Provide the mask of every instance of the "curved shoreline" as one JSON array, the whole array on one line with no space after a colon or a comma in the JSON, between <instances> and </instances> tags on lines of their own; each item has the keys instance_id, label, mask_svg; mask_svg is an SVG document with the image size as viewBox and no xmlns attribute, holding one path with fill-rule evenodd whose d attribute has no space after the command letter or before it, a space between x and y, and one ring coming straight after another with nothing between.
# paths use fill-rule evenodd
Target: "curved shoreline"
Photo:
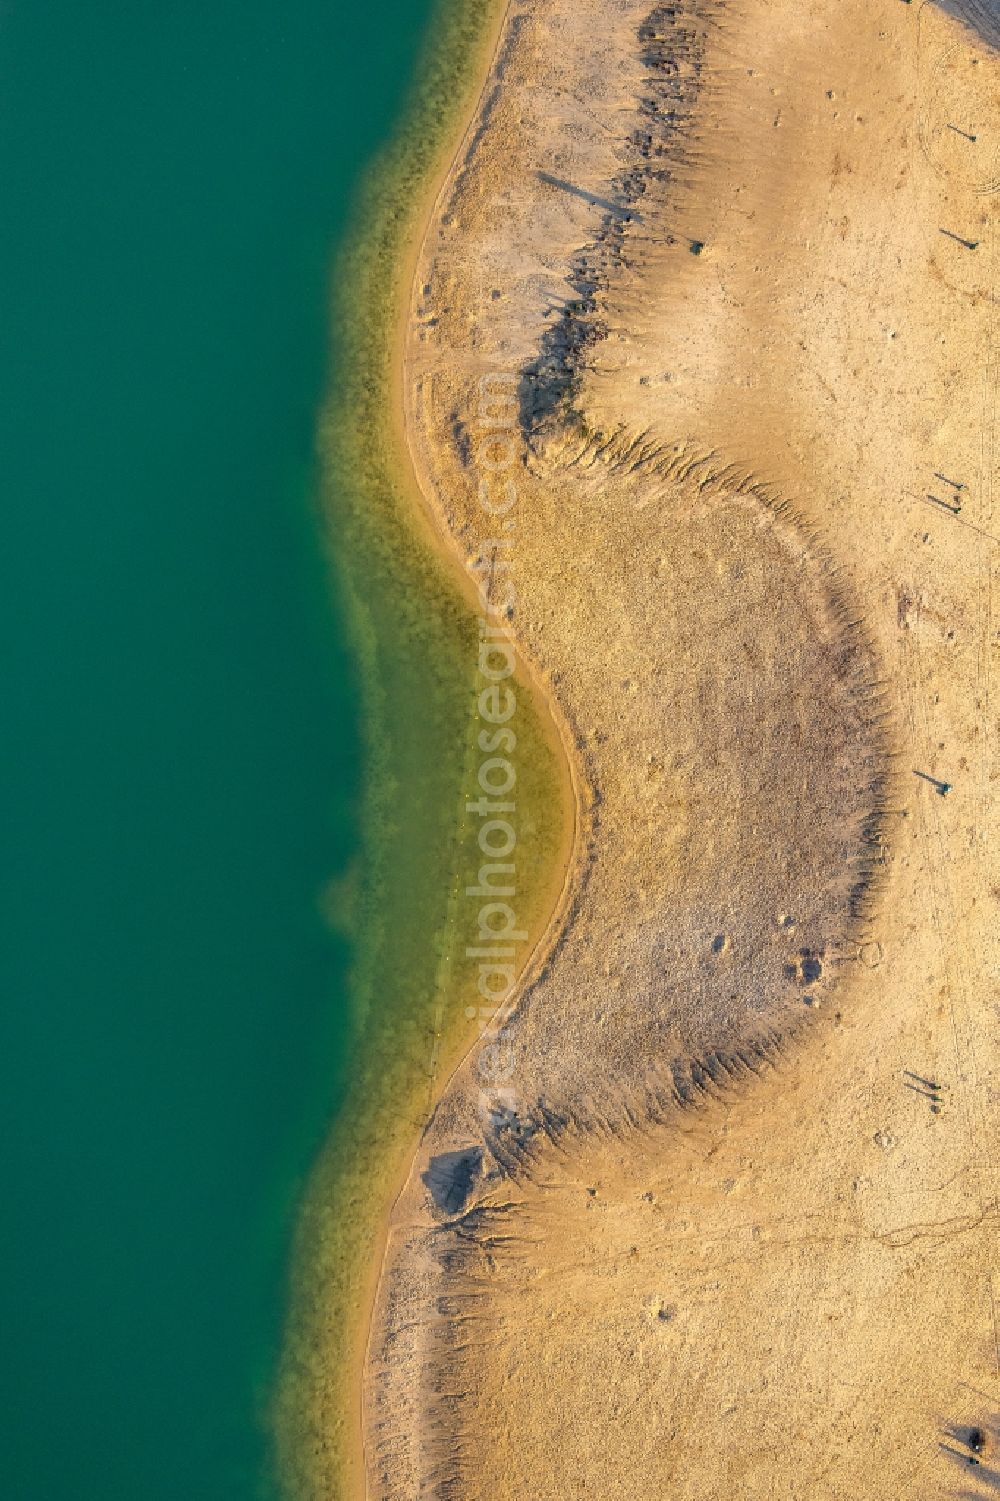
<instances>
[{"instance_id":1,"label":"curved shoreline","mask_svg":"<svg viewBox=\"0 0 1000 1501\"><path fill-rule=\"evenodd\" d=\"M409 219L388 285L389 302L387 388L384 437L400 493L397 518L441 563L446 585L463 606L481 609L473 579L434 518L420 484L406 434L403 385L407 335L417 265L439 201L475 121L501 44L510 0L493 6L481 43L485 58L472 76L457 131L443 143L425 177L423 191L409 203ZM431 1094L424 1099L425 1118L405 1149L392 1136L385 1156L397 1164L387 1183L378 1189L375 1237L351 1314L350 1353L340 1357L350 1398L346 1450L322 1478L311 1461L288 1463L292 1448L305 1452L291 1433L296 1426L293 1395L298 1346L304 1337L303 1286L320 1270L300 1244L293 1257L293 1314L287 1331L274 1417L278 1430L283 1487L289 1495L310 1496L335 1472L350 1493L365 1494L365 1438L363 1414L363 1373L371 1331L372 1312L383 1265L392 1210L411 1173L417 1148L438 1100L453 1074L482 1035L478 1025L473 1036L445 1038ZM531 937L514 988L515 994L535 969L560 919L571 881L577 826L577 784L569 761L564 727L557 722L540 681L521 658L514 681L531 720L530 738L540 732L540 745L558 773L556 786L563 834L541 889L531 888L526 921ZM298 1240L316 1234L308 1226L328 1197L331 1156L336 1157L340 1133L337 1122L315 1168L299 1214ZM390 165L413 125L406 116L384 158ZM378 164L363 190L355 218L359 219L370 185L380 189ZM439 9L447 26L450 13L447 0ZM379 753L371 744L368 763ZM415 89L418 95L423 78L418 73ZM366 642L365 657L376 647Z\"/></svg>"},{"instance_id":2,"label":"curved shoreline","mask_svg":"<svg viewBox=\"0 0 1000 1501\"><path fill-rule=\"evenodd\" d=\"M419 522L437 552L444 558L457 587L477 611L483 610L480 592L443 517L433 504L430 484L420 473L417 446L410 441L412 411L407 396L406 366L413 349L419 263L459 163L474 132L503 41L513 0L500 0L492 27L493 39L478 88L468 106L462 130L437 171L431 177L422 212L409 239L408 251L400 260L398 283L399 301L392 364L393 423L401 466L411 481ZM514 681L527 687L551 742L558 748L558 762L564 774L560 790L568 813L562 847L548 886L555 896L541 904L550 914L527 950L517 977L500 1015L510 1014L547 959L563 925L579 868L583 801L583 785L578 758L556 697L546 690L539 671L514 637L519 669ZM393 1194L382 1215L377 1250L366 1295L358 1376L362 1477L367 1476L369 1449L364 1410L364 1373L372 1353L376 1299L387 1264L391 1219L417 1168L419 1145L444 1094L483 1036L479 1031L450 1058L448 1067L438 1075L432 1109L399 1176Z\"/></svg>"}]
</instances>

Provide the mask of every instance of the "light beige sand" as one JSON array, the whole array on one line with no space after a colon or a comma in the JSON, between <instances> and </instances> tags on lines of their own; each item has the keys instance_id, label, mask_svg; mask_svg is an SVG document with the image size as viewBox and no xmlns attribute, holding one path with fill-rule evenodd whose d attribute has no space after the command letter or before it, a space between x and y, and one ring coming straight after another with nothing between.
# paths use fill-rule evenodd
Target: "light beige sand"
<instances>
[{"instance_id":1,"label":"light beige sand","mask_svg":"<svg viewBox=\"0 0 1000 1501\"><path fill-rule=\"evenodd\" d=\"M1000 1489L1000 1350L995 1311L1000 1012L995 981L998 875L989 846L996 739L991 690L996 521L996 191L1000 184L1000 89L995 6L871 0L686 0L654 10L633 0L513 0L480 110L442 192L417 271L404 385L411 450L430 513L462 559L491 580L490 601L549 690L572 757L580 804L573 878L552 947L445 1091L396 1207L375 1308L366 1380L368 1492L372 1497L832 1497L982 1496ZM966 1442L974 1424L990 1436L979 1466ZM946 798L916 771L954 784Z\"/></svg>"}]
</instances>

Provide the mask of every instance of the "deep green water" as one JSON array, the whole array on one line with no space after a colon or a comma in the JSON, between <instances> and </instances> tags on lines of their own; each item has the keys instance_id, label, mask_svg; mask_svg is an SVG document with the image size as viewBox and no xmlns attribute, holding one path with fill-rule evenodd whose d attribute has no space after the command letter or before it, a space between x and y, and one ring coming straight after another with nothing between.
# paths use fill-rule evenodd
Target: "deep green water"
<instances>
[{"instance_id":1,"label":"deep green water","mask_svg":"<svg viewBox=\"0 0 1000 1501\"><path fill-rule=\"evenodd\" d=\"M291 1226L301 1185L351 1071L346 977L351 948L322 922L317 895L357 857L361 760L358 674L317 536L315 426L328 379L329 267L360 168L395 122L431 0L382 0L379 6L203 0L166 5L19 0L0 12L0 470L3 488L3 978L0 1099L4 1177L0 1233L0 1492L14 1501L216 1501L260 1495L268 1450L263 1415L280 1337Z\"/></svg>"}]
</instances>

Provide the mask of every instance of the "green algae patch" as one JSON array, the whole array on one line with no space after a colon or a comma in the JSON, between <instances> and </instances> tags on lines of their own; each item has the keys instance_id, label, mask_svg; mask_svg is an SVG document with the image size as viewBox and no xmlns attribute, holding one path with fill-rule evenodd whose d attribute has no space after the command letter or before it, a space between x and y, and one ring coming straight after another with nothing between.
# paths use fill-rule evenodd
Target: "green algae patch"
<instances>
[{"instance_id":1,"label":"green algae patch","mask_svg":"<svg viewBox=\"0 0 1000 1501\"><path fill-rule=\"evenodd\" d=\"M273 1410L281 1485L297 1501L363 1494L360 1380L365 1334L386 1217L436 1095L450 1070L484 1027L489 1009L467 947L476 943L477 903L468 897L484 858L478 839L482 821L467 806L483 795L479 778L483 758L479 621L457 587L456 569L434 549L418 520L415 488L392 415L395 345L407 294L399 272L426 208L428 186L467 115L498 17L496 3L447 0L439 10L401 130L363 186L354 216L354 234L335 271L333 393L322 423L323 524L356 662L364 719L365 753L361 864L332 883L323 900L330 921L352 944L350 1073L334 1125L307 1187L295 1248L288 1332ZM541 935L552 907L572 821L566 781L550 729L521 681L514 682L516 753L514 888L507 899L529 941Z\"/></svg>"}]
</instances>

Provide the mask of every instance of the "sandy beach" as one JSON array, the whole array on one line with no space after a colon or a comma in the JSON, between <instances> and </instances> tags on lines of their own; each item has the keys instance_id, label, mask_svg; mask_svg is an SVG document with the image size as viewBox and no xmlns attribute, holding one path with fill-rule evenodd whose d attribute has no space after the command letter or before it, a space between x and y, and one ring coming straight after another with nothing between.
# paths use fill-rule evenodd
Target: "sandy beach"
<instances>
[{"instance_id":1,"label":"sandy beach","mask_svg":"<svg viewBox=\"0 0 1000 1501\"><path fill-rule=\"evenodd\" d=\"M368 1497L787 1497L981 1496L1000 1488L1000 1355L995 1306L1000 1013L995 984L998 876L989 840L995 778L992 582L996 566L996 193L1000 183L1000 34L993 4L733 0L651 6L624 0L511 0L475 115L438 195L416 265L400 381L407 440L428 516L479 593L482 615L480 938L468 975L490 1025L444 1087L390 1217L363 1378ZM568 757L577 805L573 854L545 944L512 987L502 982L516 914L507 894L517 832L516 747L504 734L504 688L515 659L546 692Z\"/></svg>"},{"instance_id":2,"label":"sandy beach","mask_svg":"<svg viewBox=\"0 0 1000 1501\"><path fill-rule=\"evenodd\" d=\"M475 832L462 810L466 774L475 779L476 581L455 562L450 543L419 492L404 431L402 381L409 296L423 237L478 106L502 29L503 3L441 0L415 72L411 96L388 147L372 165L354 206L354 225L332 274L334 375L320 430L324 517L332 567L348 606L352 644L362 680L366 737L362 859L323 894L323 908L333 926L355 940L351 1005L358 1024L351 1084L301 1195L280 1369L268 1402L283 1495L302 1497L363 1491L365 1463L360 1394L373 1305L392 1208L410 1168L413 1148L438 1096L485 1026L470 999L462 955L465 882L476 878ZM544 694L519 662L515 676L521 817L518 862L519 977L558 918L573 843L575 798L560 727ZM406 820L396 811L405 788Z\"/></svg>"}]
</instances>

